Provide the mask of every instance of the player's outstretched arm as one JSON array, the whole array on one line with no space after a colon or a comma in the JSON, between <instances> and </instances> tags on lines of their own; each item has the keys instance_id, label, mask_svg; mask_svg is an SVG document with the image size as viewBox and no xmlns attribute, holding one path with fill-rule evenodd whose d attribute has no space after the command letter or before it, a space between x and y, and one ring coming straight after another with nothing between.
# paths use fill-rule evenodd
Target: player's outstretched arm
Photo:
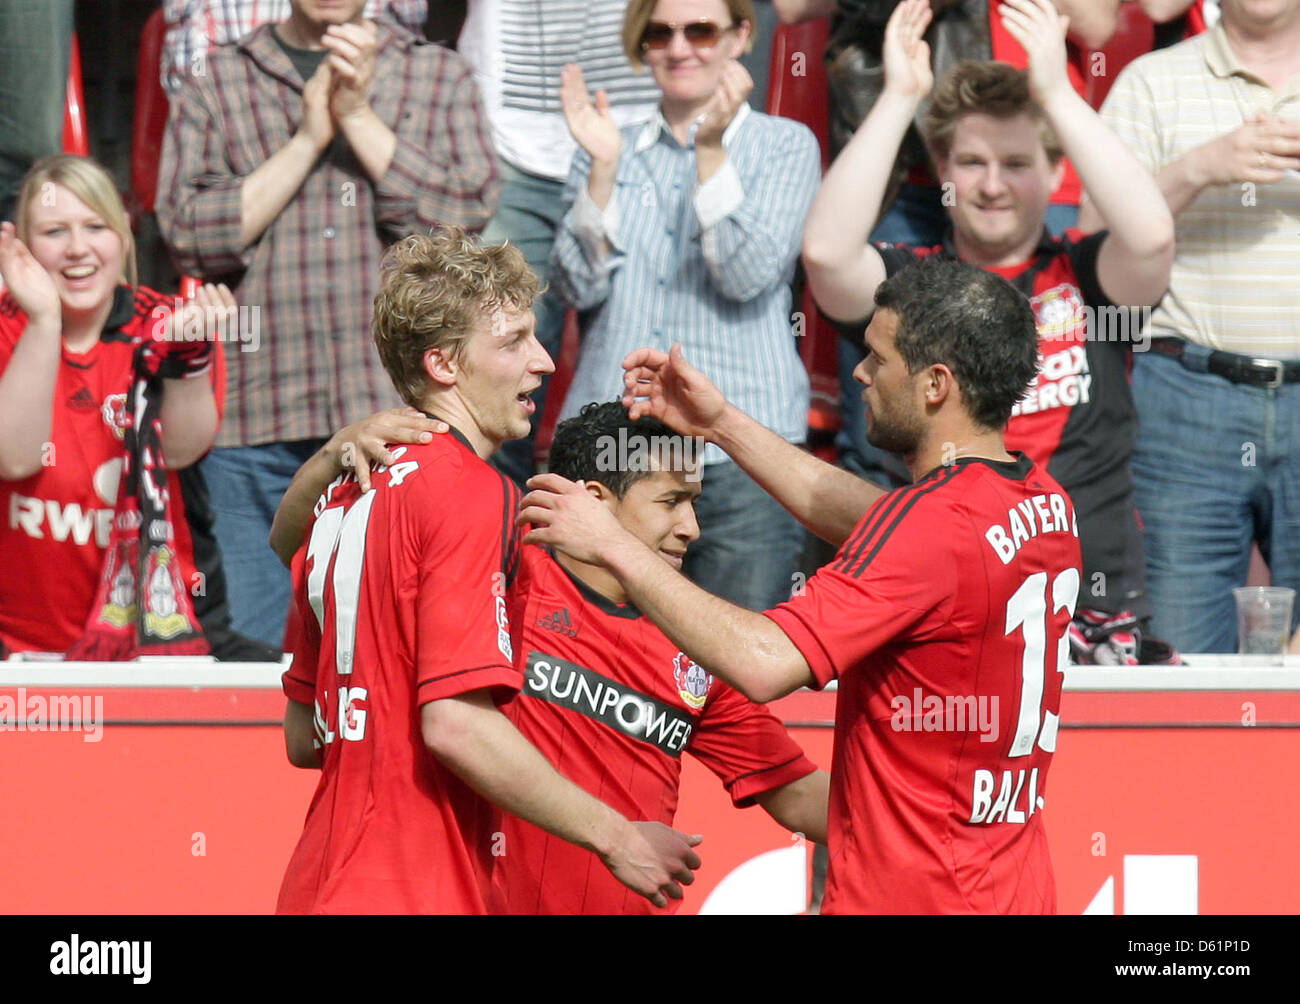
<instances>
[{"instance_id":1,"label":"player's outstretched arm","mask_svg":"<svg viewBox=\"0 0 1300 1004\"><path fill-rule=\"evenodd\" d=\"M530 492L522 500L518 523L533 526L524 542L555 546L580 561L606 567L622 582L634 604L691 658L756 702L768 702L813 682L813 675L802 653L776 623L761 614L738 607L703 590L680 574L620 525L609 509L588 493L582 485L551 473L529 479Z\"/></svg>"},{"instance_id":2,"label":"player's outstretched arm","mask_svg":"<svg viewBox=\"0 0 1300 1004\"><path fill-rule=\"evenodd\" d=\"M363 492L369 490L370 465L392 464L394 459L387 448L388 444L412 444L429 442L434 434L447 433L449 426L412 408L402 408L377 413L339 431L299 469L292 480L275 514L269 537L269 544L286 567L290 565L311 521L316 501L334 479L348 471L354 471Z\"/></svg>"},{"instance_id":3,"label":"player's outstretched arm","mask_svg":"<svg viewBox=\"0 0 1300 1004\"><path fill-rule=\"evenodd\" d=\"M287 701L283 727L287 757L293 766L306 769L317 769L321 767L320 754L316 746L312 708L291 699Z\"/></svg>"},{"instance_id":4,"label":"player's outstretched arm","mask_svg":"<svg viewBox=\"0 0 1300 1004\"><path fill-rule=\"evenodd\" d=\"M1167 290L1174 253L1174 222L1155 178L1092 108L1075 91L1067 76L1065 39L1068 19L1060 17L1050 0L1003 0L1002 17L1008 32L1027 50L1030 86L1078 174L1092 204L1109 232L1097 256L1098 278L1103 291L1117 305L1147 306L1157 303Z\"/></svg>"},{"instance_id":5,"label":"player's outstretched arm","mask_svg":"<svg viewBox=\"0 0 1300 1004\"><path fill-rule=\"evenodd\" d=\"M826 844L830 777L829 773L819 770L798 780L757 795L755 799L771 817L793 833L799 833L815 843Z\"/></svg>"},{"instance_id":6,"label":"player's outstretched arm","mask_svg":"<svg viewBox=\"0 0 1300 1004\"><path fill-rule=\"evenodd\" d=\"M702 838L686 835L656 822L629 822L623 816L562 776L495 706L489 693L482 690L430 702L422 706L422 731L425 744L434 755L478 793L501 808L598 855L611 873L629 888L663 907L669 898L682 899L681 884L690 884L701 861L692 849Z\"/></svg>"},{"instance_id":7,"label":"player's outstretched arm","mask_svg":"<svg viewBox=\"0 0 1300 1004\"><path fill-rule=\"evenodd\" d=\"M625 358L625 405L634 419L649 413L685 435L701 437L720 446L751 477L814 534L838 547L844 541L870 505L884 494L883 490L823 461L772 432L728 402L708 379L686 361L680 345L673 345L669 354L653 349L639 349Z\"/></svg>"}]
</instances>

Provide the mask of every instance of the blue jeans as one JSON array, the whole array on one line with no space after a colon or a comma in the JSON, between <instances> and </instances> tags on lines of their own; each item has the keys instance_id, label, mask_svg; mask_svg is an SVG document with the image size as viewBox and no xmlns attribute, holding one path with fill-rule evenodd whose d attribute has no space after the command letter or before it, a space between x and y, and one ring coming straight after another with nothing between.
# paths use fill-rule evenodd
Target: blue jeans
<instances>
[{"instance_id":1,"label":"blue jeans","mask_svg":"<svg viewBox=\"0 0 1300 1004\"><path fill-rule=\"evenodd\" d=\"M278 648L282 647L291 593L291 575L268 545L271 524L276 510L294 474L325 441L314 439L246 447L214 448L202 462L202 473L209 487L215 520L214 532L220 548L227 584L232 630Z\"/></svg>"},{"instance_id":2,"label":"blue jeans","mask_svg":"<svg viewBox=\"0 0 1300 1004\"><path fill-rule=\"evenodd\" d=\"M702 536L689 547L682 571L702 588L735 604L760 612L790 598L804 538L803 526L734 463L724 462L705 467L701 495L695 506Z\"/></svg>"},{"instance_id":3,"label":"blue jeans","mask_svg":"<svg viewBox=\"0 0 1300 1004\"><path fill-rule=\"evenodd\" d=\"M1288 384L1273 390L1232 383L1214 374L1193 371L1175 359L1151 352L1134 354L1132 382L1141 422L1133 464L1136 503L1144 522L1148 588L1154 610L1150 631L1185 652L1235 652L1237 641L1233 588L1246 584L1252 539L1258 542L1275 584L1300 590L1300 384ZM1188 362L1203 370L1209 350L1189 344L1186 350Z\"/></svg>"},{"instance_id":4,"label":"blue jeans","mask_svg":"<svg viewBox=\"0 0 1300 1004\"><path fill-rule=\"evenodd\" d=\"M38 158L61 151L65 95L74 12L73 0L0 0L0 220L11 220L23 176Z\"/></svg>"},{"instance_id":5,"label":"blue jeans","mask_svg":"<svg viewBox=\"0 0 1300 1004\"><path fill-rule=\"evenodd\" d=\"M863 357L862 331L852 340L841 336L837 345L841 400L841 426L836 442L841 464L848 470L883 487L892 489L911 482L910 474L899 456L878 449L867 442L866 412L861 386L851 374ZM917 247L929 247L941 242L950 224L947 212L940 202L940 189L905 184L888 212L879 222L870 240ZM1052 204L1046 214L1045 223L1051 233L1058 235L1077 221L1078 207Z\"/></svg>"},{"instance_id":6,"label":"blue jeans","mask_svg":"<svg viewBox=\"0 0 1300 1004\"><path fill-rule=\"evenodd\" d=\"M547 280L549 258L557 229L564 212L563 198L564 182L525 173L501 160L504 184L496 213L483 232L483 243L494 244L508 240L520 249L529 265L544 284ZM538 424L543 415L550 380L548 376L532 398L536 405L528 438L507 442L491 458L493 465L521 485L534 473L534 445ZM537 338L553 359L557 358L561 345L566 305L556 292L547 291L533 303Z\"/></svg>"}]
</instances>

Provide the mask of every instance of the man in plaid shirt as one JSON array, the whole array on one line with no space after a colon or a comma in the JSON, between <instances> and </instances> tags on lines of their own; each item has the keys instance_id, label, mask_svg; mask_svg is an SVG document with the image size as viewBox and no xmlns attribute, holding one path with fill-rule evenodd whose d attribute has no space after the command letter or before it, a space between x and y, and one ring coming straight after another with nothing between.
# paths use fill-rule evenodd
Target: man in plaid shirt
<instances>
[{"instance_id":1,"label":"man in plaid shirt","mask_svg":"<svg viewBox=\"0 0 1300 1004\"><path fill-rule=\"evenodd\" d=\"M492 216L500 186L489 127L469 67L454 53L418 38L390 20L364 20L364 0L291 0L289 17L212 52L174 100L160 164L157 212L160 229L181 272L229 282L245 310L237 345L228 345L226 414L215 448L203 464L216 516L215 532L227 567L234 629L278 646L282 636L291 584L266 544L273 513L294 472L337 428L398 402L367 335L382 255L395 240L448 223L479 231Z\"/></svg>"}]
</instances>

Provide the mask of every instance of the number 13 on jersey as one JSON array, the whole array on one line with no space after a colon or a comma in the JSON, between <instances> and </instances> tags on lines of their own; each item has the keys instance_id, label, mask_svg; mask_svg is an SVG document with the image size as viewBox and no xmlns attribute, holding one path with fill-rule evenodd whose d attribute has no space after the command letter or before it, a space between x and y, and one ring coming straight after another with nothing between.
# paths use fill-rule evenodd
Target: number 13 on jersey
<instances>
[{"instance_id":1,"label":"number 13 on jersey","mask_svg":"<svg viewBox=\"0 0 1300 1004\"><path fill-rule=\"evenodd\" d=\"M1058 714L1043 706L1047 685L1047 653L1055 647L1055 671L1063 674L1069 658L1068 625L1076 606L1080 582L1079 569L1071 567L1059 572L1050 582L1047 571L1030 574L1011 597L1006 607L1005 634L1021 633L1024 644L1020 670L1020 699L1011 743L1006 755L1010 759L1032 756L1036 747L1048 755L1055 751L1059 722ZM1038 767L1014 771L1004 769L996 798L994 794L997 779L991 770L976 769L973 780L971 823L1023 823L1044 804L1038 793ZM1023 804L1019 796L1027 784L1027 793ZM1053 629L1056 623L1063 623L1059 630Z\"/></svg>"}]
</instances>

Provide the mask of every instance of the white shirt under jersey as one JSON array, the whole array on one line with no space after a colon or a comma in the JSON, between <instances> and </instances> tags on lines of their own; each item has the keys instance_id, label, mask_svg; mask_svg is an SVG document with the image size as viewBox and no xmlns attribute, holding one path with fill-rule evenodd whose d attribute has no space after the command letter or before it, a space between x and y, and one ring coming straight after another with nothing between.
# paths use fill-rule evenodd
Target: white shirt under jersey
<instances>
[{"instance_id":1,"label":"white shirt under jersey","mask_svg":"<svg viewBox=\"0 0 1300 1004\"><path fill-rule=\"evenodd\" d=\"M558 181L566 180L576 147L563 117L560 100L561 71L568 62L580 65L592 96L605 89L611 104L611 113L620 127L650 119L661 95L649 71L637 73L629 65L620 40L626 0L469 0L467 16L456 49L472 66L491 121L497 154L519 170Z\"/></svg>"}]
</instances>

